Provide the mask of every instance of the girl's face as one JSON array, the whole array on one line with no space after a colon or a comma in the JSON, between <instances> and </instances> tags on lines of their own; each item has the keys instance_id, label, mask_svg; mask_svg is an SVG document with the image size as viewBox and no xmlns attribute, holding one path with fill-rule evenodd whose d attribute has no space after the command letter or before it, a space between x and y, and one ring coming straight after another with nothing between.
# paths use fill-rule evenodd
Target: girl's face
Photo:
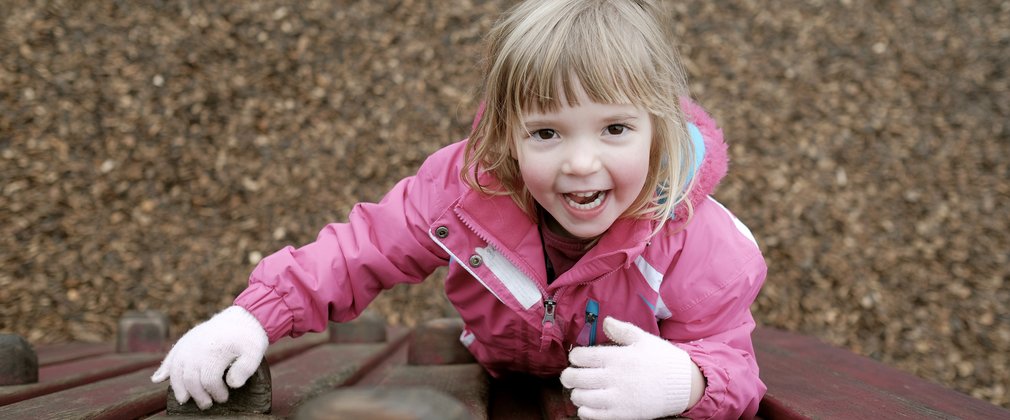
<instances>
[{"instance_id":1,"label":"girl's face","mask_svg":"<svg viewBox=\"0 0 1010 420\"><path fill-rule=\"evenodd\" d=\"M518 162L524 183L535 199L558 222L547 226L557 233L583 239L599 237L632 205L643 189L647 177L652 139L652 126L649 114L643 109L630 105L600 104L591 101L576 82L578 106L569 107L565 97L559 98L563 106L555 112L524 114L525 129L513 145L512 153Z\"/></svg>"}]
</instances>

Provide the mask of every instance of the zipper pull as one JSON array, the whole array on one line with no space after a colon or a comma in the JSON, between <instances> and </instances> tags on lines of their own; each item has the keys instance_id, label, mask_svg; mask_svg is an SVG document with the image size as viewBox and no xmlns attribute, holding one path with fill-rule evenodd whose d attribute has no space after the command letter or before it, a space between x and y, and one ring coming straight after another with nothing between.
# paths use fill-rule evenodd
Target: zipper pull
<instances>
[{"instance_id":1,"label":"zipper pull","mask_svg":"<svg viewBox=\"0 0 1010 420\"><path fill-rule=\"evenodd\" d=\"M547 325L548 323L553 324L555 318L554 318L556 303L550 296L544 300L544 304L545 312L542 324Z\"/></svg>"},{"instance_id":2,"label":"zipper pull","mask_svg":"<svg viewBox=\"0 0 1010 420\"><path fill-rule=\"evenodd\" d=\"M597 320L599 315L599 303L593 299L589 299L586 306L585 319L589 330L588 345L593 347L596 343Z\"/></svg>"}]
</instances>

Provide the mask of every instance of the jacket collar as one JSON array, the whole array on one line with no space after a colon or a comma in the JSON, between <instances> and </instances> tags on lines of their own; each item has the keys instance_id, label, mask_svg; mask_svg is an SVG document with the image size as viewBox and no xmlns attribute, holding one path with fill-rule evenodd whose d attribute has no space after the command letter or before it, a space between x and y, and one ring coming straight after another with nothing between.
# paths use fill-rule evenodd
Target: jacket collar
<instances>
[{"instance_id":1,"label":"jacket collar","mask_svg":"<svg viewBox=\"0 0 1010 420\"><path fill-rule=\"evenodd\" d=\"M456 216L482 239L510 258L511 262L532 277L541 280L541 284L546 284L542 247L536 225L514 202L508 195L489 196L475 190L469 190L461 197L454 209ZM617 268L630 266L644 250L654 225L652 220L620 218L612 225L593 248L570 270L559 277L551 286L576 283L599 277ZM480 180L486 184L494 185L490 176L484 173Z\"/></svg>"}]
</instances>

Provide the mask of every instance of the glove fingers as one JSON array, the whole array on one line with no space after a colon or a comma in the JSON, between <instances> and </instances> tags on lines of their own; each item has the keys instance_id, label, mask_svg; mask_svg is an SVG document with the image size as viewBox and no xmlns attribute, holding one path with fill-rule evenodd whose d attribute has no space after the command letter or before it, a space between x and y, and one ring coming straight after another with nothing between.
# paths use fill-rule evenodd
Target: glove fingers
<instances>
[{"instance_id":1,"label":"glove fingers","mask_svg":"<svg viewBox=\"0 0 1010 420\"><path fill-rule=\"evenodd\" d=\"M565 387L573 389L597 389L606 388L607 384L610 379L605 369L585 368L573 368L569 367L563 371L560 378L561 382Z\"/></svg>"},{"instance_id":2,"label":"glove fingers","mask_svg":"<svg viewBox=\"0 0 1010 420\"><path fill-rule=\"evenodd\" d=\"M641 339L645 335L651 335L635 325L630 323L618 320L609 316L604 319L603 326L603 330L606 336L612 341L618 344L625 345L633 344Z\"/></svg>"},{"instance_id":3,"label":"glove fingers","mask_svg":"<svg viewBox=\"0 0 1010 420\"><path fill-rule=\"evenodd\" d=\"M168 371L164 365L163 365L158 368L150 378L153 383L158 383L162 382L168 378Z\"/></svg>"},{"instance_id":4,"label":"glove fingers","mask_svg":"<svg viewBox=\"0 0 1010 420\"><path fill-rule=\"evenodd\" d=\"M173 363L170 367L171 374L170 375L170 386L171 386L177 402L182 405L189 400L190 395L186 388L183 378L184 365L181 363Z\"/></svg>"},{"instance_id":5,"label":"glove fingers","mask_svg":"<svg viewBox=\"0 0 1010 420\"><path fill-rule=\"evenodd\" d=\"M620 357L620 353L627 349L621 346L597 346L595 347L577 347L571 350L569 354L569 362L574 366L588 368L602 368L614 363Z\"/></svg>"},{"instance_id":6,"label":"glove fingers","mask_svg":"<svg viewBox=\"0 0 1010 420\"><path fill-rule=\"evenodd\" d=\"M608 389L573 389L571 396L572 403L579 407L584 407L596 409L605 409L611 407L612 391Z\"/></svg>"},{"instance_id":7,"label":"glove fingers","mask_svg":"<svg viewBox=\"0 0 1010 420\"><path fill-rule=\"evenodd\" d=\"M170 369L172 358L172 352L169 352L159 367L150 378L153 383L159 383L164 381L169 378Z\"/></svg>"},{"instance_id":8,"label":"glove fingers","mask_svg":"<svg viewBox=\"0 0 1010 420\"><path fill-rule=\"evenodd\" d=\"M233 388L238 388L244 385L248 378L253 375L260 365L262 358L262 353L254 352L245 352L234 362L228 370L226 379L229 386Z\"/></svg>"},{"instance_id":9,"label":"glove fingers","mask_svg":"<svg viewBox=\"0 0 1010 420\"><path fill-rule=\"evenodd\" d=\"M599 409L587 407L580 407L577 413L579 418L585 420L593 420L616 419L621 418L614 415L610 410L604 409Z\"/></svg>"},{"instance_id":10,"label":"glove fingers","mask_svg":"<svg viewBox=\"0 0 1010 420\"><path fill-rule=\"evenodd\" d=\"M183 381L184 385L196 404L201 409L209 408L212 404L212 399L208 393L203 387L200 370L198 366L188 366L183 372Z\"/></svg>"},{"instance_id":11,"label":"glove fingers","mask_svg":"<svg viewBox=\"0 0 1010 420\"><path fill-rule=\"evenodd\" d=\"M229 393L224 381L225 370L230 360L227 358L219 358L213 360L206 364L200 372L200 380L202 389L206 391L215 402L222 403L227 401Z\"/></svg>"}]
</instances>

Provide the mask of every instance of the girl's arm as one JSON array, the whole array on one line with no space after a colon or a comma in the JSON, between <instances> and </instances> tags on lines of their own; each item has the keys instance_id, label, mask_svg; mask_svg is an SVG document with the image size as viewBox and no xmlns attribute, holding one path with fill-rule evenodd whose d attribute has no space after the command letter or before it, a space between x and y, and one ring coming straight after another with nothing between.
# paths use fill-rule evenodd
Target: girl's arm
<instances>
[{"instance_id":1,"label":"girl's arm","mask_svg":"<svg viewBox=\"0 0 1010 420\"><path fill-rule=\"evenodd\" d=\"M272 343L285 335L297 336L309 331L323 331L329 321L347 321L359 315L380 291L401 283L417 283L423 281L435 268L448 263L448 256L428 238L429 222L457 196L458 184L451 181L458 171L453 163L462 148L451 146L429 157L416 175L402 180L378 203L364 203L356 205L349 214L347 223L332 223L322 229L315 241L300 248L287 247L263 259L250 275L248 288L235 299L235 304L244 307L261 322Z\"/></svg>"},{"instance_id":2,"label":"girl's arm","mask_svg":"<svg viewBox=\"0 0 1010 420\"><path fill-rule=\"evenodd\" d=\"M660 322L660 336L669 340L689 354L692 360L700 369L704 377L704 392L701 397L683 416L693 418L749 418L754 416L766 389L758 374L758 366L754 356L751 333L756 326L749 308L763 283L767 269L763 259L759 255L740 268L738 276L691 308Z\"/></svg>"}]
</instances>

